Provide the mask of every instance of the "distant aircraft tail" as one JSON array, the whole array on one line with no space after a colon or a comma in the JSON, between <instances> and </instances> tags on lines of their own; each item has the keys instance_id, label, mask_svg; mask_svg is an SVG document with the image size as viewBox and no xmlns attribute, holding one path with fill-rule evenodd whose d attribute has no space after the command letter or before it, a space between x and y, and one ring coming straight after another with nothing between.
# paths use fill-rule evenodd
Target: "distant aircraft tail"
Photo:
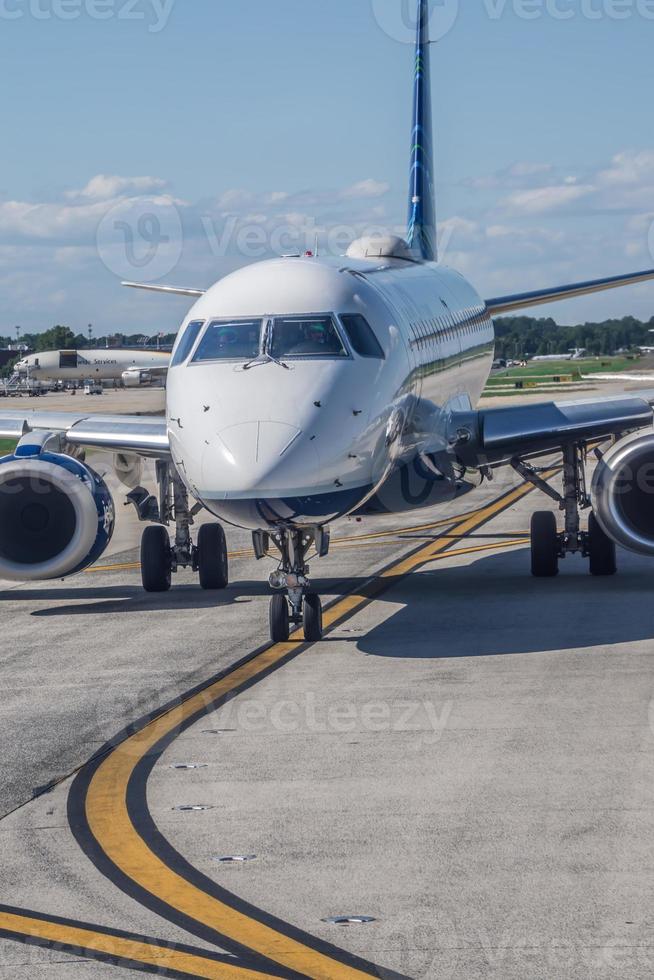
<instances>
[{"instance_id":1,"label":"distant aircraft tail","mask_svg":"<svg viewBox=\"0 0 654 980\"><path fill-rule=\"evenodd\" d=\"M424 261L437 261L437 233L434 177L433 128L431 96L429 30L429 11L428 0L419 0L415 72L415 80L408 225L407 240L414 253Z\"/></svg>"}]
</instances>

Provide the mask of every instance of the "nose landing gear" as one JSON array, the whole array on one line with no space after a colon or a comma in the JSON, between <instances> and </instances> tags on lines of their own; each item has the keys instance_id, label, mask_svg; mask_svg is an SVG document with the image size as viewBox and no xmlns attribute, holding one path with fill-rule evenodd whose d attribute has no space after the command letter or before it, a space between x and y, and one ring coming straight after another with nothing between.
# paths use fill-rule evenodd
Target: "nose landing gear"
<instances>
[{"instance_id":1,"label":"nose landing gear","mask_svg":"<svg viewBox=\"0 0 654 980\"><path fill-rule=\"evenodd\" d=\"M317 557L324 557L329 551L329 531L321 527L304 529L282 528L273 532L256 531L253 535L255 554L258 559L268 556L271 542L281 555L280 567L270 575L270 586L277 591L271 598L269 611L270 633L273 642L285 642L289 639L291 624L303 627L305 641L318 642L323 636L322 602L318 594L312 591L308 577L310 569L306 562L307 556L311 548L315 546Z\"/></svg>"}]
</instances>

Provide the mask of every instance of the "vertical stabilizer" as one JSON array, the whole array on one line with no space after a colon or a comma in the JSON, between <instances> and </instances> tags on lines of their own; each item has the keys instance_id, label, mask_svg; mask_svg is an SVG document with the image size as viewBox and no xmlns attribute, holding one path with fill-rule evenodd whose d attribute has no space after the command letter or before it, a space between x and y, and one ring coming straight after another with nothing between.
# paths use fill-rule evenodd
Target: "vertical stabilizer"
<instances>
[{"instance_id":1,"label":"vertical stabilizer","mask_svg":"<svg viewBox=\"0 0 654 980\"><path fill-rule=\"evenodd\" d=\"M437 235L434 179L433 130L431 95L429 31L429 11L428 0L419 0L416 55L409 203L408 241L415 255L427 261L435 261L437 257Z\"/></svg>"}]
</instances>

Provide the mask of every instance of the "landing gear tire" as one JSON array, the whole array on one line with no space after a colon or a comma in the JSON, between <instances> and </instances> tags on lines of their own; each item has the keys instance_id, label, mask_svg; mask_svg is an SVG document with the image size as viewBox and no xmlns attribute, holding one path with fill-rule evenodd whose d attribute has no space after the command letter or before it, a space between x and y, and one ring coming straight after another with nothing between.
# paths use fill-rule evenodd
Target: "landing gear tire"
<instances>
[{"instance_id":1,"label":"landing gear tire","mask_svg":"<svg viewBox=\"0 0 654 980\"><path fill-rule=\"evenodd\" d=\"M270 633L272 642L277 643L288 641L290 633L290 617L288 601L283 593L276 593L271 597L269 611Z\"/></svg>"},{"instance_id":2,"label":"landing gear tire","mask_svg":"<svg viewBox=\"0 0 654 980\"><path fill-rule=\"evenodd\" d=\"M590 561L590 574L594 576L611 576L617 573L616 544L605 534L593 512L589 518L588 543L588 554Z\"/></svg>"},{"instance_id":3,"label":"landing gear tire","mask_svg":"<svg viewBox=\"0 0 654 980\"><path fill-rule=\"evenodd\" d=\"M305 595L303 605L303 627L305 640L311 642L316 642L322 639L323 633L323 628L322 605L320 597L314 593L309 593Z\"/></svg>"},{"instance_id":4,"label":"landing gear tire","mask_svg":"<svg viewBox=\"0 0 654 980\"><path fill-rule=\"evenodd\" d=\"M555 577L559 570L559 543L555 513L548 511L534 513L531 522L531 565L532 575L540 578Z\"/></svg>"},{"instance_id":5,"label":"landing gear tire","mask_svg":"<svg viewBox=\"0 0 654 980\"><path fill-rule=\"evenodd\" d=\"M146 528L143 534L141 544L141 564L142 584L145 591L151 593L160 593L168 591L171 587L172 573L171 547L168 532L165 526L159 525L153 525Z\"/></svg>"},{"instance_id":6,"label":"landing gear tire","mask_svg":"<svg viewBox=\"0 0 654 980\"><path fill-rule=\"evenodd\" d=\"M220 524L205 524L200 527L198 536L197 549L197 562L200 584L203 590L214 591L224 590L229 585L228 558L226 540L224 530Z\"/></svg>"}]
</instances>

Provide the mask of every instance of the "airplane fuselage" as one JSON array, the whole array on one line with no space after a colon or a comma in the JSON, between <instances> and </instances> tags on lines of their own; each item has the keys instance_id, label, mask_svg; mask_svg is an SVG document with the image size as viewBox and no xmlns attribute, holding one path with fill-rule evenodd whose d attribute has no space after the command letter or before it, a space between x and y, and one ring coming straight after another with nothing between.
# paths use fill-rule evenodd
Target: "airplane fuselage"
<instances>
[{"instance_id":1,"label":"airplane fuselage","mask_svg":"<svg viewBox=\"0 0 654 980\"><path fill-rule=\"evenodd\" d=\"M71 350L47 351L31 355L21 360L16 366L17 372L34 380L53 381L74 381L81 382L87 380L110 381L120 381L125 372L139 369L143 371L153 370L164 371L170 359L170 353L161 351L128 349L98 349L78 351Z\"/></svg>"},{"instance_id":2,"label":"airplane fuselage","mask_svg":"<svg viewBox=\"0 0 654 980\"><path fill-rule=\"evenodd\" d=\"M393 259L341 259L291 258L273 260L241 269L215 284L192 308L182 326L168 376L167 407L168 431L173 460L192 495L223 521L253 530L285 525L320 525L362 509L397 511L427 505L459 492L458 485L439 470L439 431L451 411L472 409L481 395L494 359L494 329L483 300L460 274L437 264ZM305 345L283 348L283 338L301 327L311 333L316 326L329 333L329 349ZM229 350L248 329L269 338L269 357ZM380 349L361 347L361 338L352 334L352 324L361 325L359 317L369 325ZM191 336L195 341L181 358Z\"/></svg>"}]
</instances>

